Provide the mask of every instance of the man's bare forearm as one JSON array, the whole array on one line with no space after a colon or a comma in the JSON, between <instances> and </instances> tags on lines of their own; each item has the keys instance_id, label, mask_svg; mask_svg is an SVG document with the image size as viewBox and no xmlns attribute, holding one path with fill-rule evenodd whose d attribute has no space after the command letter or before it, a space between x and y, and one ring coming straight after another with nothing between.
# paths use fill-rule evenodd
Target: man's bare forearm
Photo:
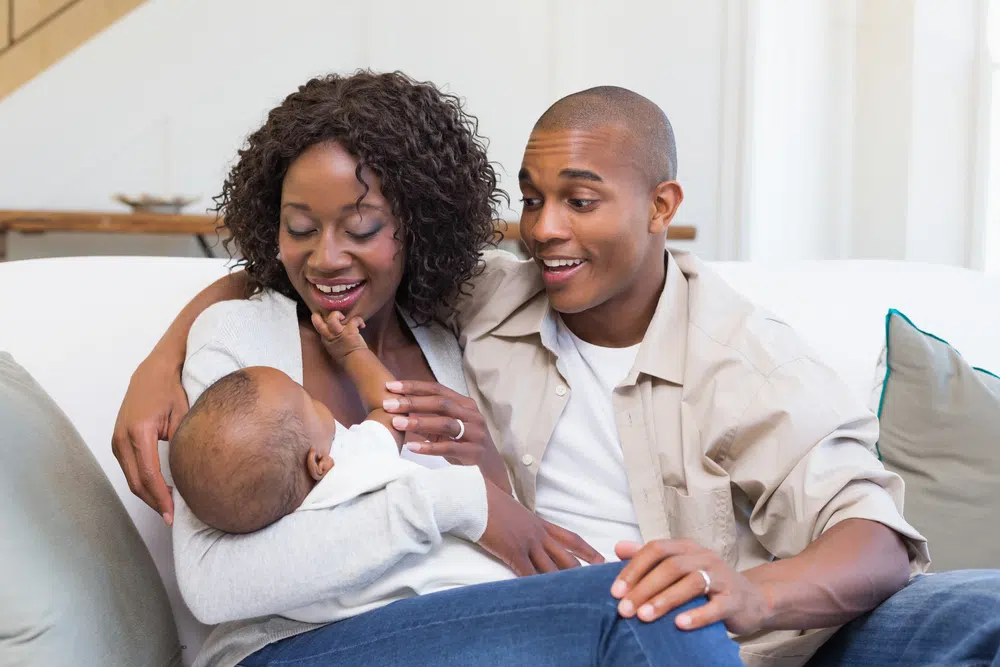
<instances>
[{"instance_id":1,"label":"man's bare forearm","mask_svg":"<svg viewBox=\"0 0 1000 667\"><path fill-rule=\"evenodd\" d=\"M219 302L244 298L246 293L247 278L245 271L237 271L216 281L197 294L179 313L151 352L150 357L179 370L184 361L188 334L194 322L200 314L210 306Z\"/></svg>"},{"instance_id":2,"label":"man's bare forearm","mask_svg":"<svg viewBox=\"0 0 1000 667\"><path fill-rule=\"evenodd\" d=\"M849 519L832 527L797 556L759 566L743 573L749 580L762 588L769 602L770 611L763 630L790 629L794 630L833 627L847 622L874 608L904 586L909 576L909 564L907 550L900 535L880 523L861 519Z\"/></svg>"}]
</instances>

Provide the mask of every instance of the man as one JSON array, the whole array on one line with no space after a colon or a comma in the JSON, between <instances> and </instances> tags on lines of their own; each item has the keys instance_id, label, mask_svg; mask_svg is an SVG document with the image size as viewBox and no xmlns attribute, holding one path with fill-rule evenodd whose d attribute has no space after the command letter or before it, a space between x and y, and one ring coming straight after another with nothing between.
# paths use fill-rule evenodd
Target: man
<instances>
[{"instance_id":1,"label":"man","mask_svg":"<svg viewBox=\"0 0 1000 667\"><path fill-rule=\"evenodd\" d=\"M750 665L801 665L842 626L889 599L879 610L844 629L813 664L936 664L999 659L1000 625L986 615L956 623L971 581L988 588L992 615L1000 614L1000 572L940 574L906 583L930 564L926 541L902 517L903 486L899 477L886 471L874 455L878 421L784 323L747 301L690 254L664 252L665 232L681 203L674 136L668 119L654 103L626 89L602 86L565 97L546 110L529 138L518 179L524 202L520 230L533 263L499 255L489 258L470 298L461 304L457 320L470 389L503 451L519 499L540 517L577 533L603 553L631 559L613 588L621 614L651 620L707 591L709 603L676 619L680 627L693 629L721 620L741 644L741 657Z\"/></svg>"},{"instance_id":2,"label":"man","mask_svg":"<svg viewBox=\"0 0 1000 667\"><path fill-rule=\"evenodd\" d=\"M741 658L750 665L803 665L823 646L810 664L928 664L997 659L1000 577L994 572L977 575L983 622L962 618L964 590L974 575L953 573L910 579L926 569L929 557L924 539L902 518L902 483L872 455L878 422L782 322L748 302L691 255L664 252L665 231L682 202L672 128L662 111L643 97L621 88L601 87L563 98L541 117L529 139L518 180L525 200L520 230L534 261L523 263L503 254L491 255L457 319L470 388L510 469L517 498L541 517L577 533L603 553L629 560L612 589L622 615L652 620L705 593L709 603L676 617L677 626L690 630L721 620L741 644ZM454 419L414 430L447 437L464 430ZM423 396L421 412L448 413L443 403L433 410Z\"/></svg>"}]
</instances>

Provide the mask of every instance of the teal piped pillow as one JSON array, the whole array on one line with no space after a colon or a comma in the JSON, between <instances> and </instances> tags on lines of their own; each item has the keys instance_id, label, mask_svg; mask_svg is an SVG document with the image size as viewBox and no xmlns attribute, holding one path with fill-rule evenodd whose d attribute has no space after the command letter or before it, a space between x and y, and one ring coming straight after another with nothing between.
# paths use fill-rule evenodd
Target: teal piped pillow
<instances>
[{"instance_id":1,"label":"teal piped pillow","mask_svg":"<svg viewBox=\"0 0 1000 667\"><path fill-rule=\"evenodd\" d=\"M971 365L942 338L920 330L898 310L890 310L886 317L885 379L879 404L880 437L876 448L886 468L901 475L905 482L904 512L908 521L927 538L932 557L932 571L1000 567L1000 541L996 530L1000 507L1000 376Z\"/></svg>"}]
</instances>

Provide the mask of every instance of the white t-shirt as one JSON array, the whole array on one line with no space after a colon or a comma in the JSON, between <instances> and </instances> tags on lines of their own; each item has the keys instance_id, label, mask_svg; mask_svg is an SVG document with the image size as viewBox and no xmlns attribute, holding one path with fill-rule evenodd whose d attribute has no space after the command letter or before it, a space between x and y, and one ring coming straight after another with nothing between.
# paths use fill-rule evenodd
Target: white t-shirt
<instances>
[{"instance_id":1,"label":"white t-shirt","mask_svg":"<svg viewBox=\"0 0 1000 667\"><path fill-rule=\"evenodd\" d=\"M612 403L613 390L627 376L635 362L639 345L626 348L608 348L592 345L578 338L557 318L556 348L558 356L557 366L571 389L571 395L546 447L536 479L536 512L540 517L576 533L610 561L615 560L614 545L621 540L642 541L633 505Z\"/></svg>"}]
</instances>

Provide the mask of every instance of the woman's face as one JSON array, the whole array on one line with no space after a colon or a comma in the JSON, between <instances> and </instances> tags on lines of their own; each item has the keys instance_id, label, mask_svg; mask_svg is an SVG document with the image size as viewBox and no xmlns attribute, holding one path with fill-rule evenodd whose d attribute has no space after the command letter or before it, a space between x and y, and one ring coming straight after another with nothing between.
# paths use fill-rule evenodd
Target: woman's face
<instances>
[{"instance_id":1,"label":"woman's face","mask_svg":"<svg viewBox=\"0 0 1000 667\"><path fill-rule=\"evenodd\" d=\"M368 192L356 176L358 161L336 142L324 142L309 147L290 165L282 185L279 240L280 257L290 281L311 311L325 314L337 310L347 317L360 316L366 321L393 302L403 275L405 254L401 241L394 238L398 224L381 192L381 181L366 169L362 174L369 187Z\"/></svg>"}]
</instances>

